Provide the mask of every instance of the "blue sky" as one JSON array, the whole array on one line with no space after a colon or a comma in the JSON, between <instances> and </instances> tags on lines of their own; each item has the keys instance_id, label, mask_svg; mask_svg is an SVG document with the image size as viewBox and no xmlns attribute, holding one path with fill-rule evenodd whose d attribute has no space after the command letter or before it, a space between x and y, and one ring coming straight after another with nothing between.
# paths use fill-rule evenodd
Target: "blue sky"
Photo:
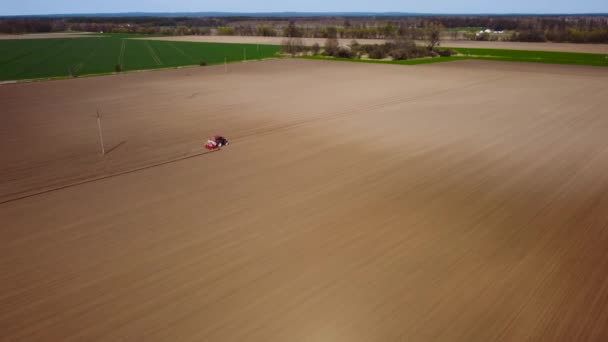
<instances>
[{"instance_id":1,"label":"blue sky","mask_svg":"<svg viewBox=\"0 0 608 342\"><path fill-rule=\"evenodd\" d=\"M401 12L434 13L589 13L608 13L608 0L473 0L459 0L455 1L445 0L305 0L298 1L270 0L254 1L250 0L210 1L182 0L133 0L129 1L121 0L27 0L14 1L8 0L0 0L0 15L75 13L150 12L201 12L212 11L235 12L274 12L291 11L324 12L332 11L353 12L359 11L374 12L396 11Z\"/></svg>"}]
</instances>

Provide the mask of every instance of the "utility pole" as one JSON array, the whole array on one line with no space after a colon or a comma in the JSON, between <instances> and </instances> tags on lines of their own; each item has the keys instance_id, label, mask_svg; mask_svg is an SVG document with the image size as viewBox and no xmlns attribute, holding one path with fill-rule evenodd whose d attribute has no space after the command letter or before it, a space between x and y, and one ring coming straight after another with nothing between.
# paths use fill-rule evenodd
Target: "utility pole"
<instances>
[{"instance_id":1,"label":"utility pole","mask_svg":"<svg viewBox=\"0 0 608 342\"><path fill-rule=\"evenodd\" d=\"M101 121L101 116L99 112L99 110L97 110L97 116L98 130L100 142L101 149L102 155L105 155L105 150L103 140L102 130Z\"/></svg>"}]
</instances>

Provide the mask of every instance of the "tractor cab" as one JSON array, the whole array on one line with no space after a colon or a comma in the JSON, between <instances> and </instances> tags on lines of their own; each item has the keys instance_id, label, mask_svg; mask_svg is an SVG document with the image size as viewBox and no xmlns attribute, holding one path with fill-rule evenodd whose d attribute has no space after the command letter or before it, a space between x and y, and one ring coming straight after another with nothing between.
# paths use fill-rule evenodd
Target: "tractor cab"
<instances>
[{"instance_id":1,"label":"tractor cab","mask_svg":"<svg viewBox=\"0 0 608 342\"><path fill-rule=\"evenodd\" d=\"M206 141L205 148L209 150L213 150L218 149L224 146L228 145L228 140L222 136L218 135L216 135L211 137Z\"/></svg>"}]
</instances>

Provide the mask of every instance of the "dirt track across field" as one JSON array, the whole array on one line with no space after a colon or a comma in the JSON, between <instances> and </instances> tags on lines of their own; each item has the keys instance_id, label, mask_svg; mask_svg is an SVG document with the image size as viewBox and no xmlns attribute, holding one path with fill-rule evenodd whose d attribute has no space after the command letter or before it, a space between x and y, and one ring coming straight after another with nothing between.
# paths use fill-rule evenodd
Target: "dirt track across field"
<instances>
[{"instance_id":1,"label":"dirt track across field","mask_svg":"<svg viewBox=\"0 0 608 342\"><path fill-rule=\"evenodd\" d=\"M452 41L446 40L442 42L442 46L457 48L476 48L499 49L522 50L547 51L578 52L587 53L608 54L608 44L583 44L561 43L535 43L513 42L494 42L472 41ZM138 38L141 39L179 41L200 42L248 43L251 44L257 44L280 45L285 38L283 37L266 37L244 36L173 36L169 37L160 37ZM321 47L325 43L325 39L317 38L303 38L304 45L312 45L318 43ZM358 39L359 44L380 44L385 42L385 40L379 39ZM339 39L340 44L344 46L349 45L353 39ZM419 40L418 44L425 44Z\"/></svg>"},{"instance_id":2,"label":"dirt track across field","mask_svg":"<svg viewBox=\"0 0 608 342\"><path fill-rule=\"evenodd\" d=\"M0 86L0 257L0 341L440 341L604 341L608 333L608 147L608 71L600 68L470 61L420 66L401 66L286 59L229 65L228 73L220 66ZM197 156L206 137L215 133L225 134L233 143L222 151ZM95 109L101 110L107 156L99 156ZM47 189L52 191L8 202Z\"/></svg>"}]
</instances>

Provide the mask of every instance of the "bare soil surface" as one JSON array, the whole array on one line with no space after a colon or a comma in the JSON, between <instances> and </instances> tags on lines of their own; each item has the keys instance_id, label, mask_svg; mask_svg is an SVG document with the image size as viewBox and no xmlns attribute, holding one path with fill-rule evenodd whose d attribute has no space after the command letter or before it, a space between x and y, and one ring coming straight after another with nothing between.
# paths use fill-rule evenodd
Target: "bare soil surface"
<instances>
[{"instance_id":1,"label":"bare soil surface","mask_svg":"<svg viewBox=\"0 0 608 342\"><path fill-rule=\"evenodd\" d=\"M229 65L229 72L218 66L0 86L0 328L1 341L598 341L608 336L608 128L608 71L599 68L472 61L419 66L402 66L287 59ZM227 136L233 143L219 152L198 155L206 138L215 132ZM99 155L95 109L100 109L108 155ZM84 180L89 182L20 199L15 198Z\"/></svg>"},{"instance_id":2,"label":"bare soil surface","mask_svg":"<svg viewBox=\"0 0 608 342\"><path fill-rule=\"evenodd\" d=\"M574 52L608 54L608 44L583 44L561 43L535 43L513 42L494 42L472 41L443 41L442 45L447 47L462 48L477 48L500 49L523 50L548 51ZM137 38L136 39L164 40L173 41L205 42L241 43L257 44L280 45L285 38L281 37L232 36L171 36L169 37L159 37ZM323 46L326 40L319 38L303 38L304 45L312 45L316 43ZM357 39L357 42L364 44L381 44L386 41L382 39ZM342 46L348 46L352 41L352 39L340 39L339 42ZM426 44L419 40L417 43L421 45Z\"/></svg>"}]
</instances>

